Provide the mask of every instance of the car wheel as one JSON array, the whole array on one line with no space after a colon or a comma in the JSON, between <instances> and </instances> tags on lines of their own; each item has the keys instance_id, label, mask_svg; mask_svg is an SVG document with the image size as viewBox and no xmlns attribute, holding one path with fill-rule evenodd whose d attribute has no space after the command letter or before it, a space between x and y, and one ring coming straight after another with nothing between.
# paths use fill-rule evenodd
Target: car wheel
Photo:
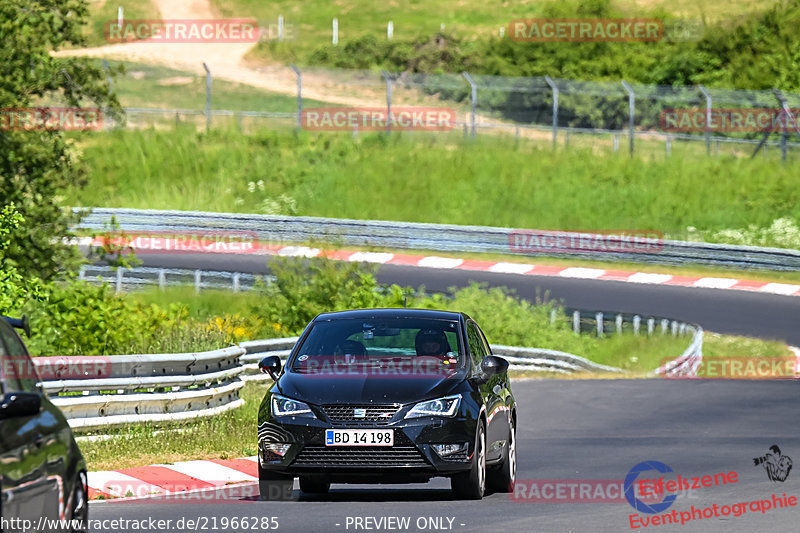
<instances>
[{"instance_id":1,"label":"car wheel","mask_svg":"<svg viewBox=\"0 0 800 533\"><path fill-rule=\"evenodd\" d=\"M328 492L330 488L330 482L325 480L324 478L312 476L299 476L299 482L300 488L302 492L310 494L323 494Z\"/></svg>"},{"instance_id":2,"label":"car wheel","mask_svg":"<svg viewBox=\"0 0 800 533\"><path fill-rule=\"evenodd\" d=\"M75 481L71 500L69 517L70 519L70 531L73 533L86 533L88 526L88 500L86 476L85 472L80 472Z\"/></svg>"},{"instance_id":3,"label":"car wheel","mask_svg":"<svg viewBox=\"0 0 800 533\"><path fill-rule=\"evenodd\" d=\"M476 438L475 448L471 467L469 471L458 474L451 478L451 488L456 497L460 499L470 499L479 500L484 496L486 484L486 466L485 443L485 433L483 424L479 422Z\"/></svg>"},{"instance_id":4,"label":"car wheel","mask_svg":"<svg viewBox=\"0 0 800 533\"><path fill-rule=\"evenodd\" d=\"M260 500L265 501L287 501L292 499L292 494L294 477L286 475L274 473L264 469L259 464L259 488Z\"/></svg>"},{"instance_id":5,"label":"car wheel","mask_svg":"<svg viewBox=\"0 0 800 533\"><path fill-rule=\"evenodd\" d=\"M502 460L498 467L488 472L487 478L487 482L490 489L496 492L511 493L514 489L516 477L516 439L513 418L510 422L508 441Z\"/></svg>"}]
</instances>

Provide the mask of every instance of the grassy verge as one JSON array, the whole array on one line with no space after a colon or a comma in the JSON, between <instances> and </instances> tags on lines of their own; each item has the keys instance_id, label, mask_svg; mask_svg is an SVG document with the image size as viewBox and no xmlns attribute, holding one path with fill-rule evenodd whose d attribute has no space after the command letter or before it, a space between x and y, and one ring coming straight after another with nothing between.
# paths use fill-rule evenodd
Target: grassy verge
<instances>
[{"instance_id":1,"label":"grassy verge","mask_svg":"<svg viewBox=\"0 0 800 533\"><path fill-rule=\"evenodd\" d=\"M483 137L469 142L458 137L362 136L355 141L347 135L267 132L245 135L232 129L199 133L188 127L168 130L123 131L80 136L80 147L90 170L88 187L71 192L66 201L71 205L203 210L482 225L561 230L648 230L679 238L686 236L688 226L702 233L755 226L767 227L778 217L800 220L800 205L791 200L800 183L799 163L734 158L646 157L597 153L577 147L562 151L525 143L514 145L501 140ZM755 176L770 176L755 182Z\"/></svg>"}]
</instances>

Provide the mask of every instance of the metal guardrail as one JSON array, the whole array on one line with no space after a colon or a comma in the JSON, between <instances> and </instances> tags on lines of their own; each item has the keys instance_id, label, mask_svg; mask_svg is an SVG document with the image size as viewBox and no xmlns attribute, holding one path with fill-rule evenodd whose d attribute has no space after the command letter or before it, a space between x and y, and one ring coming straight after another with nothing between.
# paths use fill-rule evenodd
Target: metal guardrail
<instances>
[{"instance_id":1,"label":"metal guardrail","mask_svg":"<svg viewBox=\"0 0 800 533\"><path fill-rule=\"evenodd\" d=\"M239 359L246 352L243 348L235 346L208 352L176 354L160 354L46 358L33 358L35 365L64 370L55 372L56 378L65 376L70 379L57 379L42 382L43 389L52 397L52 401L62 410L73 428L85 430L137 422L159 422L188 419L211 415L243 405L237 391L245 384L238 376L243 372ZM87 369L102 369L97 372L104 377L95 378L87 371L80 377L75 375L74 368Z\"/></svg>"},{"instance_id":2,"label":"metal guardrail","mask_svg":"<svg viewBox=\"0 0 800 533\"><path fill-rule=\"evenodd\" d=\"M750 269L793 270L800 269L800 250L664 240L657 249L649 251L622 252L571 250L562 249L522 253L514 250L513 238L521 230L530 242L531 237L551 239L555 236L579 239L584 233L523 230L496 227L362 220L247 214L234 214L188 211L95 208L76 228L87 230L104 231L113 215L122 231L130 233L158 232L189 233L246 231L271 244L328 240L344 246L487 253L523 256L539 256L576 257L597 260L612 260L670 265L701 264Z\"/></svg>"}]
</instances>

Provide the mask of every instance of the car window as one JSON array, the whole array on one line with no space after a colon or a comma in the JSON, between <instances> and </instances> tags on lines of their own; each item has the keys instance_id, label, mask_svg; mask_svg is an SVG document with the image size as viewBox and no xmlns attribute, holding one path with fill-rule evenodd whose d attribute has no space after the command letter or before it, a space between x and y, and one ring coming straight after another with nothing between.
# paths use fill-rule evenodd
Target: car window
<instances>
[{"instance_id":1,"label":"car window","mask_svg":"<svg viewBox=\"0 0 800 533\"><path fill-rule=\"evenodd\" d=\"M311 331L298 349L293 368L312 358L331 358L338 362L348 362L352 360L383 360L428 357L440 358L457 367L463 366L463 350L459 343L457 322L444 320L398 318L373 320L367 319L344 319L320 322L313 325Z\"/></svg>"},{"instance_id":2,"label":"car window","mask_svg":"<svg viewBox=\"0 0 800 533\"><path fill-rule=\"evenodd\" d=\"M471 357L474 365L478 368L483 360L488 354L486 350L482 336L477 327L473 322L468 322L467 327L467 334Z\"/></svg>"},{"instance_id":3,"label":"car window","mask_svg":"<svg viewBox=\"0 0 800 533\"><path fill-rule=\"evenodd\" d=\"M12 329L6 323L0 323L0 381L4 393L13 392L38 392L36 385L40 380L34 364L22 342Z\"/></svg>"}]
</instances>

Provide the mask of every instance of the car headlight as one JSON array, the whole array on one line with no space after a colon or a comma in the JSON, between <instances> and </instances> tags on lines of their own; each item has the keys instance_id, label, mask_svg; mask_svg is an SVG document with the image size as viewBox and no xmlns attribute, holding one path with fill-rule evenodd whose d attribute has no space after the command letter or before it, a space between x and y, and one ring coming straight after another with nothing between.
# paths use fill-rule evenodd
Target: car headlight
<instances>
[{"instance_id":1,"label":"car headlight","mask_svg":"<svg viewBox=\"0 0 800 533\"><path fill-rule=\"evenodd\" d=\"M406 414L405 418L414 418L430 416L454 417L457 412L461 401L461 395L454 395L446 397L422 402L418 403Z\"/></svg>"},{"instance_id":2,"label":"car headlight","mask_svg":"<svg viewBox=\"0 0 800 533\"><path fill-rule=\"evenodd\" d=\"M274 394L271 399L271 408L273 416L289 416L307 418L314 418L314 415L310 408L306 403L281 396L281 395Z\"/></svg>"}]
</instances>

